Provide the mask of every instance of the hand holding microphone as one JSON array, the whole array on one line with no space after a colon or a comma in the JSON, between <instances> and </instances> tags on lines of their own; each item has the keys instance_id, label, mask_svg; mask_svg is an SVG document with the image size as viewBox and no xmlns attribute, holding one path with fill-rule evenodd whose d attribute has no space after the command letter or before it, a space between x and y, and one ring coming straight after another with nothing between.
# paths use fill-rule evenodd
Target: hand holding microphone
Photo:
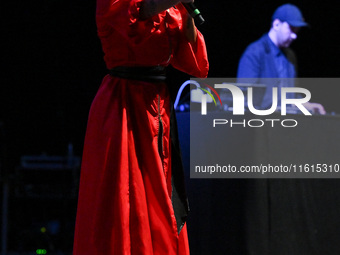
<instances>
[{"instance_id":1,"label":"hand holding microphone","mask_svg":"<svg viewBox=\"0 0 340 255\"><path fill-rule=\"evenodd\" d=\"M205 21L200 12L196 7L193 2L182 2L183 5L186 9L192 18L194 18L195 22L199 24L200 25L204 23Z\"/></svg>"}]
</instances>

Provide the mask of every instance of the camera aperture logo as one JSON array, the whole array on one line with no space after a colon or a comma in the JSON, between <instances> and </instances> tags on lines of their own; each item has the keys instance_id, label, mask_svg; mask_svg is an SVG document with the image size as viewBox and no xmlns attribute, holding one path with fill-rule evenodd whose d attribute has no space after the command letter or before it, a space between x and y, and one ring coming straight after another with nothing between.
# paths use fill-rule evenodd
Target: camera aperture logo
<instances>
[{"instance_id":1,"label":"camera aperture logo","mask_svg":"<svg viewBox=\"0 0 340 255\"><path fill-rule=\"evenodd\" d=\"M208 96L211 97L217 107L217 102L214 95L218 98L221 106L223 106L221 98L215 89L226 89L231 93L233 105L232 110L232 115L245 115L247 107L249 112L257 116L268 116L276 112L280 112L281 116L287 116L287 108L293 108L297 110L301 113L307 116L312 114L308 111L304 105L306 103L311 99L311 94L309 90L299 87L272 87L272 105L267 109L255 109L253 97L253 88L248 86L246 96L243 91L238 86L231 84L215 84L214 87L205 84L206 87L210 89L213 93L212 93L207 89L199 87L197 88L206 93L201 94L201 115L207 115L207 106ZM259 128L268 125L272 127L279 125L283 127L296 127L299 122L295 119L262 118L252 119L244 119L241 121L236 121L232 119L224 119L220 118L218 119L214 119L212 124L214 128L221 125L227 125L231 127L239 126L244 127ZM291 98L287 96L290 94L296 94L298 93L303 96L296 98ZM280 107L278 107L278 98L280 94Z\"/></svg>"}]
</instances>

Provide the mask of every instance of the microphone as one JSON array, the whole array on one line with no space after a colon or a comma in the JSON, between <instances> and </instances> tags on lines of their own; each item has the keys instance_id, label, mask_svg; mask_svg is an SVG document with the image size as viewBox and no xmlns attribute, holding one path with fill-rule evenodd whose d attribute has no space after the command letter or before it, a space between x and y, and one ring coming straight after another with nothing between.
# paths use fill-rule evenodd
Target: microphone
<instances>
[{"instance_id":1,"label":"microphone","mask_svg":"<svg viewBox=\"0 0 340 255\"><path fill-rule=\"evenodd\" d=\"M195 22L198 22L199 25L202 25L205 21L200 12L192 2L190 3L184 3L182 2L183 5L191 16L193 19L194 17Z\"/></svg>"}]
</instances>

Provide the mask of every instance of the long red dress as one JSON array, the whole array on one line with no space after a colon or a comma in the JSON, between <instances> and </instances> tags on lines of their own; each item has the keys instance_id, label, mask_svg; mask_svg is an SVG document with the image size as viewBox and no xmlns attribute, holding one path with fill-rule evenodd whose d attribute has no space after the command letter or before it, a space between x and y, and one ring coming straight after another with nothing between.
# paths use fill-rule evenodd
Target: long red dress
<instances>
[{"instance_id":1,"label":"long red dress","mask_svg":"<svg viewBox=\"0 0 340 255\"><path fill-rule=\"evenodd\" d=\"M186 226L179 233L172 202L172 191L171 174L176 169L171 169L170 106L169 92L166 83L153 83L124 79L106 75L91 106L85 140L81 173L73 255L112 255L139 254L156 255L189 254ZM192 45L186 41L182 31L182 22L179 9L172 8L146 20L139 20L139 10L142 0L97 0L97 27L103 50L105 54L104 58L108 69L118 66L165 66L169 64L193 76L207 77L208 63L204 39L198 30L197 44ZM164 133L159 139L160 127Z\"/></svg>"}]
</instances>

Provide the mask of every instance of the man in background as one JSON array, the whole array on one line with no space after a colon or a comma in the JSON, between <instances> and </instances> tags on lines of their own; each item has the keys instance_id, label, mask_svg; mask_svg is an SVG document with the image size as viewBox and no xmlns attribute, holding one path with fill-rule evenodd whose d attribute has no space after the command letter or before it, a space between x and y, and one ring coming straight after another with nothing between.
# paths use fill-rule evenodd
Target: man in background
<instances>
[{"instance_id":1,"label":"man in background","mask_svg":"<svg viewBox=\"0 0 340 255\"><path fill-rule=\"evenodd\" d=\"M237 74L238 81L242 82L242 78L248 78L243 80L248 82L255 83L266 84L267 88L261 106L266 109L272 105L272 87L294 87L294 80L285 78L297 78L297 67L295 54L289 47L294 40L297 39L297 35L300 29L309 25L305 21L299 8L291 4L284 4L276 9L272 17L271 27L268 33L263 35L260 39L250 44L245 51L240 59ZM309 102L303 105L311 112L321 114L325 114L326 112L321 104ZM268 78L281 78L274 82ZM278 100L279 107L281 95L279 93ZM289 95L293 97L295 95Z\"/></svg>"}]
</instances>

